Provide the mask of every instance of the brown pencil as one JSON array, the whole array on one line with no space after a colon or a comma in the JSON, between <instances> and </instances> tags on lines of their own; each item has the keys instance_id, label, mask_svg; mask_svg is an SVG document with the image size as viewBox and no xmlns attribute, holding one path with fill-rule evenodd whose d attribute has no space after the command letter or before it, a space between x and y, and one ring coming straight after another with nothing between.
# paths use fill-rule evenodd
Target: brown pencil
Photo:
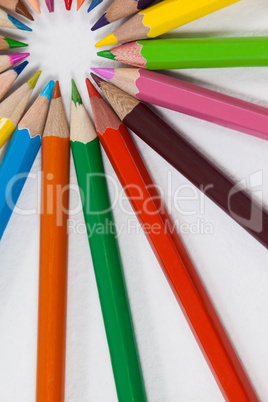
<instances>
[{"instance_id":1,"label":"brown pencil","mask_svg":"<svg viewBox=\"0 0 268 402\"><path fill-rule=\"evenodd\" d=\"M248 194L237 188L235 183L229 178L218 168L189 143L185 140L183 136L172 128L143 103L129 95L120 89L92 74L93 78L97 83L122 122L148 144L198 188L202 191L225 212L268 249L268 213L253 201Z\"/></svg>"},{"instance_id":2,"label":"brown pencil","mask_svg":"<svg viewBox=\"0 0 268 402\"><path fill-rule=\"evenodd\" d=\"M33 21L34 19L32 15L30 13L25 5L22 0L0 0L0 6L12 11L16 12Z\"/></svg>"}]
</instances>

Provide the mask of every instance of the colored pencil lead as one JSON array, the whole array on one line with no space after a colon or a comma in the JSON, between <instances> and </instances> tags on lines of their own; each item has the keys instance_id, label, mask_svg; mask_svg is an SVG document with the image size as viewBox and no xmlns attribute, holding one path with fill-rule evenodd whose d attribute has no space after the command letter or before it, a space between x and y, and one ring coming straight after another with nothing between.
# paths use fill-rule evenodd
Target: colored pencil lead
<instances>
[{"instance_id":1,"label":"colored pencil lead","mask_svg":"<svg viewBox=\"0 0 268 402\"><path fill-rule=\"evenodd\" d=\"M25 61L21 63L14 67L13 69L16 73L18 77L24 69L29 63L28 61Z\"/></svg>"},{"instance_id":2,"label":"colored pencil lead","mask_svg":"<svg viewBox=\"0 0 268 402\"><path fill-rule=\"evenodd\" d=\"M65 0L66 11L67 9L68 11L71 10L72 2L72 0Z\"/></svg>"},{"instance_id":3,"label":"colored pencil lead","mask_svg":"<svg viewBox=\"0 0 268 402\"><path fill-rule=\"evenodd\" d=\"M114 60L116 60L116 56L109 50L103 50L105 51L101 51L97 52L97 54L98 56Z\"/></svg>"},{"instance_id":4,"label":"colored pencil lead","mask_svg":"<svg viewBox=\"0 0 268 402\"><path fill-rule=\"evenodd\" d=\"M7 17L11 24L13 24L13 28L17 28L17 29L25 31L32 32L32 29L26 25L19 21L19 20L8 14L7 13ZM2 10L0 10L1 15L2 14ZM6 27L5 24L4 27ZM12 28L12 26L9 27Z\"/></svg>"},{"instance_id":5,"label":"colored pencil lead","mask_svg":"<svg viewBox=\"0 0 268 402\"><path fill-rule=\"evenodd\" d=\"M47 7L50 13L54 12L54 0L45 0Z\"/></svg>"},{"instance_id":6,"label":"colored pencil lead","mask_svg":"<svg viewBox=\"0 0 268 402\"><path fill-rule=\"evenodd\" d=\"M88 13L98 6L100 4L101 4L103 0L93 0L90 5L87 11Z\"/></svg>"},{"instance_id":7,"label":"colored pencil lead","mask_svg":"<svg viewBox=\"0 0 268 402\"><path fill-rule=\"evenodd\" d=\"M92 26L91 30L94 31L109 24L109 22L106 17L106 13L104 14L103 14L97 22Z\"/></svg>"},{"instance_id":8,"label":"colored pencil lead","mask_svg":"<svg viewBox=\"0 0 268 402\"><path fill-rule=\"evenodd\" d=\"M16 7L15 11L20 14L22 15L28 19L32 21L34 21L34 19L33 17L25 5L21 0L19 0Z\"/></svg>"},{"instance_id":9,"label":"colored pencil lead","mask_svg":"<svg viewBox=\"0 0 268 402\"><path fill-rule=\"evenodd\" d=\"M86 0L77 0L77 12L79 10L85 1Z\"/></svg>"},{"instance_id":10,"label":"colored pencil lead","mask_svg":"<svg viewBox=\"0 0 268 402\"><path fill-rule=\"evenodd\" d=\"M0 48L1 50L6 49L12 49L16 48L27 47L28 45L28 44L15 40L11 38L0 36Z\"/></svg>"}]
</instances>

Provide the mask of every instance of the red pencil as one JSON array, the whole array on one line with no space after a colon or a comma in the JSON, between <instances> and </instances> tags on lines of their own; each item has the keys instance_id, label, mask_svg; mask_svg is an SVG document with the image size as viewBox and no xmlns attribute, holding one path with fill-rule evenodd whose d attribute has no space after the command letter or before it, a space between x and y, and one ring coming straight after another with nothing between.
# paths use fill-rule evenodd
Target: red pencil
<instances>
[{"instance_id":1,"label":"red pencil","mask_svg":"<svg viewBox=\"0 0 268 402\"><path fill-rule=\"evenodd\" d=\"M65 5L67 10L69 11L71 8L72 4L72 0L65 0Z\"/></svg>"},{"instance_id":2,"label":"red pencil","mask_svg":"<svg viewBox=\"0 0 268 402\"><path fill-rule=\"evenodd\" d=\"M199 345L226 400L237 402L253 402L259 401L235 352L200 279L181 240L178 235L155 186L126 128L88 80L87 85L93 111L98 136L109 158L152 247Z\"/></svg>"}]
</instances>

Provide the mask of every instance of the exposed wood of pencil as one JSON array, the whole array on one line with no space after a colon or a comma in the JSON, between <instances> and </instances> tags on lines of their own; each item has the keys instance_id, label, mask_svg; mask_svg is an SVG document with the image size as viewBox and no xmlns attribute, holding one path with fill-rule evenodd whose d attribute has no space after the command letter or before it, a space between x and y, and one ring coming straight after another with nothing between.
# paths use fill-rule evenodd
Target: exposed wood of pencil
<instances>
[{"instance_id":1,"label":"exposed wood of pencil","mask_svg":"<svg viewBox=\"0 0 268 402\"><path fill-rule=\"evenodd\" d=\"M16 12L33 21L34 20L32 16L25 5L22 0L0 0L0 6L10 10Z\"/></svg>"},{"instance_id":2,"label":"exposed wood of pencil","mask_svg":"<svg viewBox=\"0 0 268 402\"><path fill-rule=\"evenodd\" d=\"M27 83L25 83L3 101L0 104L0 117L9 118L15 126L17 125L22 116L24 111L26 107L32 92L32 90Z\"/></svg>"},{"instance_id":3,"label":"exposed wood of pencil","mask_svg":"<svg viewBox=\"0 0 268 402\"><path fill-rule=\"evenodd\" d=\"M9 89L14 82L16 80L17 76L16 72L12 69L13 70L9 70L1 74L0 75L0 100L2 100L2 99Z\"/></svg>"},{"instance_id":4,"label":"exposed wood of pencil","mask_svg":"<svg viewBox=\"0 0 268 402\"><path fill-rule=\"evenodd\" d=\"M145 232L175 294L194 334L223 394L229 400L250 401L257 401L256 395L233 348L201 281L180 238L174 228L174 224L169 216L142 160L127 130L122 124L104 101L91 90L91 98L97 131L101 142L128 196L129 200L141 223L146 228ZM122 97L116 101L121 105ZM137 187L141 197L137 197ZM157 227L157 233L152 229ZM133 103L138 102L134 98Z\"/></svg>"},{"instance_id":5,"label":"exposed wood of pencil","mask_svg":"<svg viewBox=\"0 0 268 402\"><path fill-rule=\"evenodd\" d=\"M69 194L69 162L70 158L69 131L61 97L57 97L58 83L56 83L53 95L42 142L42 175L40 237L39 297L38 332L36 402L64 402L65 376L66 323L67 297L67 286L68 244L67 229Z\"/></svg>"}]
</instances>

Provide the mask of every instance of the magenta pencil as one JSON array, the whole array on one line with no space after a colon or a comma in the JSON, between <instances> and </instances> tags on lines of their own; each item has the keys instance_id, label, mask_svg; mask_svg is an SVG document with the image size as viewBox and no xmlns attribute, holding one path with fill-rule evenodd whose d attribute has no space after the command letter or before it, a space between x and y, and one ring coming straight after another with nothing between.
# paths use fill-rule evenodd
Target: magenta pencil
<instances>
[{"instance_id":1,"label":"magenta pencil","mask_svg":"<svg viewBox=\"0 0 268 402\"><path fill-rule=\"evenodd\" d=\"M264 107L233 97L189 83L154 72L142 69L134 68L92 68L96 73L131 95L140 100L170 109L235 130L266 140L268 140L268 109Z\"/></svg>"},{"instance_id":2,"label":"magenta pencil","mask_svg":"<svg viewBox=\"0 0 268 402\"><path fill-rule=\"evenodd\" d=\"M12 66L18 63L30 55L29 53L17 53L19 54L1 55L0 58L0 73L6 70Z\"/></svg>"},{"instance_id":3,"label":"magenta pencil","mask_svg":"<svg viewBox=\"0 0 268 402\"><path fill-rule=\"evenodd\" d=\"M50 13L53 12L54 12L54 0L45 0L47 7Z\"/></svg>"}]
</instances>

